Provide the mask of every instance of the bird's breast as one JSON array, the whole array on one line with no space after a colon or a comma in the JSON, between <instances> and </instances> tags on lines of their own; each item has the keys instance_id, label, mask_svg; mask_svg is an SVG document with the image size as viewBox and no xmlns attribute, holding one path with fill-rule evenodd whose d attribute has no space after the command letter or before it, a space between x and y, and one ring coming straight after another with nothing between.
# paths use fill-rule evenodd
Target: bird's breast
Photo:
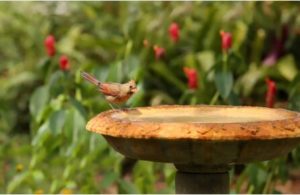
<instances>
[{"instance_id":1,"label":"bird's breast","mask_svg":"<svg viewBox=\"0 0 300 195\"><path fill-rule=\"evenodd\" d=\"M106 96L105 98L110 102L118 104L123 103L129 99L131 95L130 94L128 95L120 96L114 97L116 96Z\"/></svg>"}]
</instances>

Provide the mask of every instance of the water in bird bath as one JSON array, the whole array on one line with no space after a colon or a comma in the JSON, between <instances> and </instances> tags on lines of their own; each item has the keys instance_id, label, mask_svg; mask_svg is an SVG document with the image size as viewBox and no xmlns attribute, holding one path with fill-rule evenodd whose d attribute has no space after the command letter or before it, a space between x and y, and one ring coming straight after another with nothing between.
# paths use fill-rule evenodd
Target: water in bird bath
<instances>
[{"instance_id":1,"label":"water in bird bath","mask_svg":"<svg viewBox=\"0 0 300 195\"><path fill-rule=\"evenodd\" d=\"M157 109L155 110L139 108L140 109L133 109L127 112L119 112L112 115L112 118L123 120L128 120L132 122L147 122L170 123L244 123L249 122L268 121L272 121L285 119L295 116L287 111L285 115L281 113L280 114L273 109L263 108L253 108L249 107L241 108L220 108L216 109L212 106L204 109L203 108L199 109L196 107L188 109L175 108L173 109Z\"/></svg>"}]
</instances>

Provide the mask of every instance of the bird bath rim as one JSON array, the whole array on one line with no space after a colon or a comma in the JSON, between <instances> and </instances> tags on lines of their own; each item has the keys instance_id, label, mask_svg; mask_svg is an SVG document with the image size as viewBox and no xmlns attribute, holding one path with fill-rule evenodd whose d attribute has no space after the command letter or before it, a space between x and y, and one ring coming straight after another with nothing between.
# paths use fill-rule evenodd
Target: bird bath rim
<instances>
[{"instance_id":1,"label":"bird bath rim","mask_svg":"<svg viewBox=\"0 0 300 195\"><path fill-rule=\"evenodd\" d=\"M133 109L117 110L111 110L101 113L89 121L86 127L89 130L103 135L115 137L142 139L167 139L176 140L187 139L207 141L242 140L259 140L270 139L293 138L300 137L300 115L299 113L283 109L278 109L262 107L240 106L214 106L200 105L194 106L172 105L162 105L164 106L138 107ZM242 116L236 121L232 120L231 116L237 117ZM251 116L252 120L247 120L247 115ZM199 114L198 118L193 116L193 114ZM218 119L213 122L215 114ZM188 117L193 117L189 122ZM187 119L187 122L179 121ZM211 122L202 121L204 120L210 120ZM197 120L202 120L201 122L197 122ZM169 114L169 120L167 115Z\"/></svg>"}]
</instances>

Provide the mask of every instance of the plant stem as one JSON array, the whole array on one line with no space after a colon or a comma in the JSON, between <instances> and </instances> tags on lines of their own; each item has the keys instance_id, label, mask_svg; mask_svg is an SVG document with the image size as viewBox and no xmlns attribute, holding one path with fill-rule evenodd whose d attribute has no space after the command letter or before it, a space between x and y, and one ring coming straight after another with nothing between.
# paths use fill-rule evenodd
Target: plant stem
<instances>
[{"instance_id":1,"label":"plant stem","mask_svg":"<svg viewBox=\"0 0 300 195\"><path fill-rule=\"evenodd\" d=\"M223 63L223 71L226 72L228 67L227 68L228 62L228 53L227 52L223 52L223 59L222 57Z\"/></svg>"},{"instance_id":2,"label":"plant stem","mask_svg":"<svg viewBox=\"0 0 300 195\"><path fill-rule=\"evenodd\" d=\"M270 187L272 182L273 174L273 170L268 176L267 180L262 193L267 194L268 193L272 193L270 191Z\"/></svg>"},{"instance_id":3,"label":"plant stem","mask_svg":"<svg viewBox=\"0 0 300 195\"><path fill-rule=\"evenodd\" d=\"M219 93L217 90L210 102L209 105L214 105L218 99L219 97Z\"/></svg>"}]
</instances>

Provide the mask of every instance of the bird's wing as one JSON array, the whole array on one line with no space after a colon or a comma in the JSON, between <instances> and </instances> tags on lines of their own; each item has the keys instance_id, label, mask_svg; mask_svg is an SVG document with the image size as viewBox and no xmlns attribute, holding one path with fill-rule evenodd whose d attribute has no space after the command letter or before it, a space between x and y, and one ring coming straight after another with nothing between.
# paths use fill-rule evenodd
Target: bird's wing
<instances>
[{"instance_id":1,"label":"bird's wing","mask_svg":"<svg viewBox=\"0 0 300 195\"><path fill-rule=\"evenodd\" d=\"M120 93L120 84L110 83L101 83L101 84L99 88L100 92L101 92L105 95L110 96L118 96Z\"/></svg>"}]
</instances>

